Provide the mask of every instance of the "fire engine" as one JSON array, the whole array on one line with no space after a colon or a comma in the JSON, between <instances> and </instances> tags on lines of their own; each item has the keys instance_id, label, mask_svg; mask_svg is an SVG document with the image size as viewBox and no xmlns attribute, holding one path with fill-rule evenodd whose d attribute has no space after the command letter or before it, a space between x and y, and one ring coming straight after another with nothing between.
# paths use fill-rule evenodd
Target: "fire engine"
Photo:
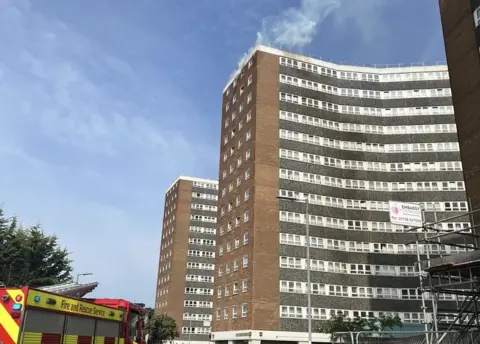
<instances>
[{"instance_id":1,"label":"fire engine","mask_svg":"<svg viewBox=\"0 0 480 344\"><path fill-rule=\"evenodd\" d=\"M119 299L85 299L68 296L44 290L26 287L22 288L9 288L0 286L0 344L144 344L143 337L144 318L146 314L146 310L138 304Z\"/></svg>"}]
</instances>

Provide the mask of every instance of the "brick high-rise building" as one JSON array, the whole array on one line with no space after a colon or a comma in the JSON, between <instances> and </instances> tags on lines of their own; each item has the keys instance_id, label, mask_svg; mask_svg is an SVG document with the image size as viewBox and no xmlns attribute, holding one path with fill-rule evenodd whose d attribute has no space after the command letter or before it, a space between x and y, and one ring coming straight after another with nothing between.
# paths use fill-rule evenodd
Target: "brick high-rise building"
<instances>
[{"instance_id":1,"label":"brick high-rise building","mask_svg":"<svg viewBox=\"0 0 480 344\"><path fill-rule=\"evenodd\" d=\"M175 319L181 335L176 341L180 343L188 342L207 343L211 329L213 284L214 278L215 240L216 226L218 182L213 180L179 176L166 191L161 246L159 262L155 311L159 313L165 313Z\"/></svg>"},{"instance_id":2,"label":"brick high-rise building","mask_svg":"<svg viewBox=\"0 0 480 344\"><path fill-rule=\"evenodd\" d=\"M479 153L480 141L480 117L478 111L480 107L480 56L479 52L480 44L480 0L440 0L440 10L452 93L452 98L455 111L455 115L467 193L471 201L472 209L480 208L480 157ZM480 223L480 213L474 213L474 223Z\"/></svg>"},{"instance_id":3,"label":"brick high-rise building","mask_svg":"<svg viewBox=\"0 0 480 344\"><path fill-rule=\"evenodd\" d=\"M342 312L350 317L377 317L382 314L399 315L406 324L419 324L424 320L414 266L417 250L404 244L411 239L404 227L390 225L388 200L416 202L425 206L427 221L446 218L468 210L446 66L375 68L339 65L256 45L224 88L221 133L216 269L214 291L212 340L216 342L239 341L282 341L307 342L307 297L305 203L278 200L278 196L309 198L313 329L333 312ZM464 228L468 226L468 218L442 224L444 229ZM328 341L327 335L313 334L313 341ZM444 247L436 247L445 254L456 252Z\"/></svg>"}]
</instances>

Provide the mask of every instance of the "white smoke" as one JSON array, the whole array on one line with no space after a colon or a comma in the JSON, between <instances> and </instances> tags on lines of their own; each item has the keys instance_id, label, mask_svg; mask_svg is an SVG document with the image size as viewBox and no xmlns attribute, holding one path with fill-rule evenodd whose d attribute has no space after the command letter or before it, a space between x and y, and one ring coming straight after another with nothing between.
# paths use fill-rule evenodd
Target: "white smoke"
<instances>
[{"instance_id":1,"label":"white smoke","mask_svg":"<svg viewBox=\"0 0 480 344\"><path fill-rule=\"evenodd\" d=\"M300 7L290 7L277 16L266 17L262 21L262 26L261 31L257 33L257 39L256 43L260 44L289 49L294 48L301 48L310 44L317 34L317 30L319 26L331 13L342 5L343 0L302 0ZM366 0L356 0L360 2Z\"/></svg>"},{"instance_id":2,"label":"white smoke","mask_svg":"<svg viewBox=\"0 0 480 344\"><path fill-rule=\"evenodd\" d=\"M403 2L405 0L300 0L300 6L287 8L278 15L270 16L263 18L261 24L261 29L257 34L255 45L259 44L287 50L299 50L311 44L317 35L320 26L328 17L332 19L335 30L355 30L359 38L369 43L380 35L385 35L388 31L382 16L382 10ZM252 48L238 60L238 69L244 64Z\"/></svg>"},{"instance_id":3,"label":"white smoke","mask_svg":"<svg viewBox=\"0 0 480 344\"><path fill-rule=\"evenodd\" d=\"M301 0L299 7L291 7L285 10L278 15L264 18L261 24L261 31L257 32L256 44L261 44L284 49L300 49L311 44L317 35L319 28L326 18L331 17L335 30L355 30L359 37L366 42L370 42L375 38L381 35L385 35L387 30L382 13L387 7L399 4L404 5L403 0Z\"/></svg>"}]
</instances>

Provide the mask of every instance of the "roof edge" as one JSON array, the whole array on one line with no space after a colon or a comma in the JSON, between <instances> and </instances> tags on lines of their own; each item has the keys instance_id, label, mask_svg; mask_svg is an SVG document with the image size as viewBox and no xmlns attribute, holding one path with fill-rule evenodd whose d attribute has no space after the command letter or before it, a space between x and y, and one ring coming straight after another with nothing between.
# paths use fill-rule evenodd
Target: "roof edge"
<instances>
[{"instance_id":1,"label":"roof edge","mask_svg":"<svg viewBox=\"0 0 480 344\"><path fill-rule=\"evenodd\" d=\"M314 64L323 67L334 69L338 71L361 72L384 74L403 72L414 72L437 71L445 71L449 70L445 61L440 62L436 64L426 65L421 63L415 64L413 63L409 65L405 64L384 64L360 65L346 64L331 62L294 53L289 52L263 45L257 44L249 49L248 51L240 60L237 67L228 79L223 89L224 93L231 83L237 76L245 65L257 51L260 51L268 53L281 57L289 58L304 62Z\"/></svg>"},{"instance_id":2,"label":"roof edge","mask_svg":"<svg viewBox=\"0 0 480 344\"><path fill-rule=\"evenodd\" d=\"M181 175L175 179L166 190L165 193L166 194L178 181L183 180L194 182L198 182L209 183L218 185L218 180L212 179L202 178L186 176Z\"/></svg>"}]
</instances>

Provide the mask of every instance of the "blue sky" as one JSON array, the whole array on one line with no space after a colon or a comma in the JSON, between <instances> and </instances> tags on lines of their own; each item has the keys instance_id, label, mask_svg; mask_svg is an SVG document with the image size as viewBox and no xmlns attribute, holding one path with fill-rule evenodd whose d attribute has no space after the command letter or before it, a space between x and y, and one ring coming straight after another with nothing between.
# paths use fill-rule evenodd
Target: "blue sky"
<instances>
[{"instance_id":1,"label":"blue sky","mask_svg":"<svg viewBox=\"0 0 480 344\"><path fill-rule=\"evenodd\" d=\"M222 87L241 57L256 41L316 57L353 64L434 62L444 60L442 36L436 0L136 0L0 0L0 202L8 215L18 215L25 224L40 222L47 233L55 233L71 253L76 272L93 272L91 279L102 283L95 295L124 298L153 305L162 218L164 190L180 174L217 178L217 173Z\"/></svg>"}]
</instances>

